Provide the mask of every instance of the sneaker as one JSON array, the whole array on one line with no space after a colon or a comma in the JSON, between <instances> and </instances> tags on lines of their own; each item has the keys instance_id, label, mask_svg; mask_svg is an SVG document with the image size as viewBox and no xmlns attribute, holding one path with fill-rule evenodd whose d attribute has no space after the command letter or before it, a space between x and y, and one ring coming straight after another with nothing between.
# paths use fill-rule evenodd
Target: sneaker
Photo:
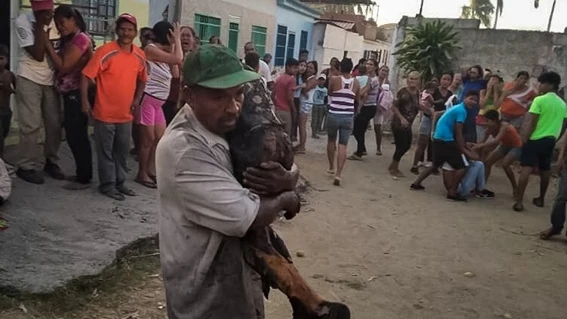
<instances>
[{"instance_id":1,"label":"sneaker","mask_svg":"<svg viewBox=\"0 0 567 319\"><path fill-rule=\"evenodd\" d=\"M38 184L42 184L45 182L43 177L42 174L32 169L30 170L18 169L16 172L16 176L25 181L29 183Z\"/></svg>"},{"instance_id":2,"label":"sneaker","mask_svg":"<svg viewBox=\"0 0 567 319\"><path fill-rule=\"evenodd\" d=\"M476 197L479 198L493 198L495 197L495 193L486 189L485 189L481 191L476 193Z\"/></svg>"},{"instance_id":3,"label":"sneaker","mask_svg":"<svg viewBox=\"0 0 567 319\"><path fill-rule=\"evenodd\" d=\"M57 180L64 180L65 176L62 172L58 165L47 161L44 168L44 172L46 173L53 178Z\"/></svg>"}]
</instances>

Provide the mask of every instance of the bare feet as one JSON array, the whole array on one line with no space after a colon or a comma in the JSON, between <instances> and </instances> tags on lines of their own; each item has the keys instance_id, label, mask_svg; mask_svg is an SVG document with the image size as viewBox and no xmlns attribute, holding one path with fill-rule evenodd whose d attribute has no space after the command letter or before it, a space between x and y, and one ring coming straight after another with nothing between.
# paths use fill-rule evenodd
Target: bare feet
<instances>
[{"instance_id":1,"label":"bare feet","mask_svg":"<svg viewBox=\"0 0 567 319\"><path fill-rule=\"evenodd\" d=\"M552 227L540 233L540 239L544 240L548 240L554 236L561 234L561 230L558 230Z\"/></svg>"}]
</instances>

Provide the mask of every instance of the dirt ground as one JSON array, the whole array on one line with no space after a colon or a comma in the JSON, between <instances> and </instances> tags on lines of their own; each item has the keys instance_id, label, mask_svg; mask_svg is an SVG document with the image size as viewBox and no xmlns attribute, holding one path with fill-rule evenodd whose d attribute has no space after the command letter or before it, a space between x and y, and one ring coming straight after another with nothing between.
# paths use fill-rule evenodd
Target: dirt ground
<instances>
[{"instance_id":1,"label":"dirt ground","mask_svg":"<svg viewBox=\"0 0 567 319\"><path fill-rule=\"evenodd\" d=\"M309 140L311 152L296 158L301 170L313 188L307 196L308 204L301 215L291 222L278 222L276 228L294 254L301 250L303 258L295 257L295 263L312 286L328 299L341 301L350 306L353 319L470 318L565 318L565 296L567 292L567 239L564 235L552 242L541 242L535 235L548 226L548 215L555 191L554 180L543 209L528 205L524 214L511 211L512 200L507 181L500 169L496 169L488 187L498 195L492 200L473 199L466 203L453 203L444 199L440 177L433 177L425 182L426 192L413 192L408 189L413 176L409 177L411 150L402 163L403 172L408 172L406 179L392 180L386 170L394 147L388 142L385 146L384 157L375 156L373 147L368 148L373 153L361 162L348 162L341 187L331 186L332 178L326 175L325 139L317 141ZM149 249L113 267L87 284L80 284L48 296L21 296L17 298L0 297L0 318L22 319L85 318L110 319L165 318L164 297L155 250ZM266 305L266 318L271 319L291 319L288 302L275 290ZM526 196L529 200L536 195L536 179L534 177Z\"/></svg>"}]
</instances>

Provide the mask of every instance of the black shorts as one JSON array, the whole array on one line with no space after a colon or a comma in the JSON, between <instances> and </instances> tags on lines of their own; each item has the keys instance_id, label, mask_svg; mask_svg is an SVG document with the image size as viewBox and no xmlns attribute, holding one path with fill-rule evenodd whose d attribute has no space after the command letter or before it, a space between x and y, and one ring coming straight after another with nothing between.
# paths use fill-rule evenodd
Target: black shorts
<instances>
[{"instance_id":1,"label":"black shorts","mask_svg":"<svg viewBox=\"0 0 567 319\"><path fill-rule=\"evenodd\" d=\"M530 140L523 146L521 154L521 166L526 167L533 167L537 165L541 171L550 171L551 167L551 163L556 141L555 137L546 137L536 140Z\"/></svg>"},{"instance_id":2,"label":"black shorts","mask_svg":"<svg viewBox=\"0 0 567 319\"><path fill-rule=\"evenodd\" d=\"M462 154L457 145L456 142L449 142L438 140L433 140L433 165L438 168L442 167L443 163L448 163L453 169L457 170L465 168L465 164L462 157Z\"/></svg>"}]
</instances>

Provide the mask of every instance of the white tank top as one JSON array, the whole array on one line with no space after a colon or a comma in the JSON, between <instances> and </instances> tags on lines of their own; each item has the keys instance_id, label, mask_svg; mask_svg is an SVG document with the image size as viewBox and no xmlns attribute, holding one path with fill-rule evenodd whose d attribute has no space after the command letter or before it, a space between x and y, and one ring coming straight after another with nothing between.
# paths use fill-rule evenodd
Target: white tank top
<instances>
[{"instance_id":1,"label":"white tank top","mask_svg":"<svg viewBox=\"0 0 567 319\"><path fill-rule=\"evenodd\" d=\"M171 83L172 76L170 67L167 63L161 62L154 62L148 60L148 80L144 92L154 97L165 101L169 95ZM153 46L157 48L158 47L151 43L147 46Z\"/></svg>"}]
</instances>

